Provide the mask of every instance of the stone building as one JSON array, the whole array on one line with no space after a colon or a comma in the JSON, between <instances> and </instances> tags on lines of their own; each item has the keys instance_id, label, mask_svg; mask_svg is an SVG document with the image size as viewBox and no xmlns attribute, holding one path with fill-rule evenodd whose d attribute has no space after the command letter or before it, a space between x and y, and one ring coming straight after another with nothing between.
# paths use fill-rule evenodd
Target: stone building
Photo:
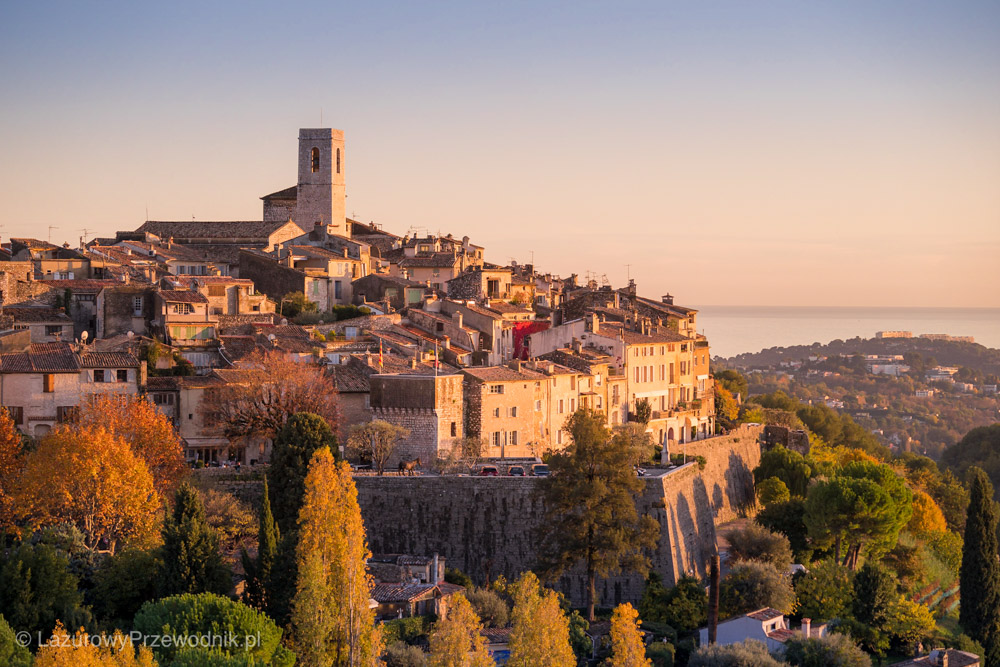
<instances>
[{"instance_id":1,"label":"stone building","mask_svg":"<svg viewBox=\"0 0 1000 667\"><path fill-rule=\"evenodd\" d=\"M391 375L377 374L369 377L371 419L384 421L404 427L410 431L410 435L399 443L389 463L390 467L400 461L420 458L422 467L428 467L438 458L450 451L455 440L464 437L462 376L457 374L445 375L417 375L403 374Z\"/></svg>"},{"instance_id":2,"label":"stone building","mask_svg":"<svg viewBox=\"0 0 1000 667\"><path fill-rule=\"evenodd\" d=\"M447 290L449 298L461 300L466 300L470 299L480 301L487 299L507 300L513 298L512 283L512 270L507 267L500 267L493 265L485 265L472 267L447 282ZM519 288L518 294L524 290Z\"/></svg>"},{"instance_id":3,"label":"stone building","mask_svg":"<svg viewBox=\"0 0 1000 667\"><path fill-rule=\"evenodd\" d=\"M299 130L298 145L298 185L263 196L263 220L268 221L282 221L295 220L305 229L310 229L318 222L329 226L330 233L350 237L346 216L346 154L343 130L328 128L304 128Z\"/></svg>"},{"instance_id":4,"label":"stone building","mask_svg":"<svg viewBox=\"0 0 1000 667\"><path fill-rule=\"evenodd\" d=\"M93 351L89 346L74 346L66 342L34 343L26 350L0 355L0 404L8 410L18 428L27 435L40 437L48 433L55 424L68 420L89 396L105 393L134 395L145 389L146 377L145 364L131 354Z\"/></svg>"},{"instance_id":5,"label":"stone building","mask_svg":"<svg viewBox=\"0 0 1000 667\"><path fill-rule=\"evenodd\" d=\"M154 299L155 289L149 284L123 284L112 287L106 287L98 293L96 304L96 338L107 338L120 334L131 332L135 335L142 335L146 334L154 316Z\"/></svg>"},{"instance_id":6,"label":"stone building","mask_svg":"<svg viewBox=\"0 0 1000 667\"><path fill-rule=\"evenodd\" d=\"M516 458L540 456L545 449L546 411L548 404L548 379L545 374L524 368L492 367L463 369L466 412L466 427L468 436L485 442L484 455L490 458Z\"/></svg>"},{"instance_id":7,"label":"stone building","mask_svg":"<svg viewBox=\"0 0 1000 667\"><path fill-rule=\"evenodd\" d=\"M209 305L209 314L217 316L234 316L244 314L266 314L275 312L275 303L264 294L257 291L254 282L246 278L235 278L228 276L177 276L163 279L161 283L165 289L178 290L192 290L205 297Z\"/></svg>"},{"instance_id":8,"label":"stone building","mask_svg":"<svg viewBox=\"0 0 1000 667\"><path fill-rule=\"evenodd\" d=\"M352 292L355 304L360 305L367 303L387 303L392 310L399 311L422 303L426 288L425 284L410 280L385 274L377 274L373 273L355 280L352 284Z\"/></svg>"},{"instance_id":9,"label":"stone building","mask_svg":"<svg viewBox=\"0 0 1000 667\"><path fill-rule=\"evenodd\" d=\"M35 343L56 342L73 342L74 324L72 319L61 309L45 307L8 307L2 308L2 314L12 319L14 329L25 329L30 331L31 342Z\"/></svg>"}]
</instances>

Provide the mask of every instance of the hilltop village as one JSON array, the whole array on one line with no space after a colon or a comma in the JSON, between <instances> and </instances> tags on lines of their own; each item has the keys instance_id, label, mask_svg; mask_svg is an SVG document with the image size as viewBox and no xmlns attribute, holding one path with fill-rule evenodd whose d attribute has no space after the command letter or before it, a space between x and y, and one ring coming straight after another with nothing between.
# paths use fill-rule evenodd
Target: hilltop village
<instances>
[{"instance_id":1,"label":"hilltop village","mask_svg":"<svg viewBox=\"0 0 1000 667\"><path fill-rule=\"evenodd\" d=\"M260 221L149 221L108 238L80 239L78 245L15 237L0 245L0 397L22 433L37 439L71 416L90 395L106 393L146 394L180 431L188 461L209 464L267 462L270 444L266 438L232 438L205 415L212 393L246 380L241 371L263 352L280 352L296 362L322 365L339 392L340 431L377 418L410 431L387 463L419 459L426 464L446 455L456 440L482 441L484 459L534 458L565 445L563 422L581 406L604 411L610 426L641 420L654 441L664 447L704 438L716 432L708 341L697 332L697 310L675 304L672 296L642 297L633 281L621 288L575 275L559 277L525 264L488 262L486 249L465 236L396 229L350 219L345 215L346 153L343 131L305 128L299 132L297 184L263 196Z\"/></svg>"}]
</instances>

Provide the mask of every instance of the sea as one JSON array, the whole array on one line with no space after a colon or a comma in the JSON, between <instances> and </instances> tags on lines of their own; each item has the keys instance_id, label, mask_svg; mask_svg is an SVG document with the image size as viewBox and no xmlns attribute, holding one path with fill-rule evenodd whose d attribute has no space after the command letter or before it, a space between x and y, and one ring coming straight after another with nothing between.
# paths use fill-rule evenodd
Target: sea
<instances>
[{"instance_id":1,"label":"sea","mask_svg":"<svg viewBox=\"0 0 1000 667\"><path fill-rule=\"evenodd\" d=\"M944 334L974 337L975 342L991 348L1000 348L1000 308L815 307L771 306L698 306L698 331L707 335L713 356L729 357L748 352L753 353L769 348L819 343L824 344L836 339L873 338L878 331L898 330L911 331L915 337L924 334Z\"/></svg>"}]
</instances>

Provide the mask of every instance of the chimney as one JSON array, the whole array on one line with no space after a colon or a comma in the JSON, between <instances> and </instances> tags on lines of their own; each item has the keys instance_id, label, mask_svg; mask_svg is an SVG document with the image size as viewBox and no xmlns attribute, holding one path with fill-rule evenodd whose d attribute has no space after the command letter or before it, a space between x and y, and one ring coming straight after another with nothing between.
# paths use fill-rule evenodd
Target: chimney
<instances>
[{"instance_id":1,"label":"chimney","mask_svg":"<svg viewBox=\"0 0 1000 667\"><path fill-rule=\"evenodd\" d=\"M669 305L673 305L673 296L668 293L668 294L662 296L661 299L662 303Z\"/></svg>"},{"instance_id":2,"label":"chimney","mask_svg":"<svg viewBox=\"0 0 1000 667\"><path fill-rule=\"evenodd\" d=\"M449 349L450 351L450 337L448 336L442 336L442 342L441 344L444 349Z\"/></svg>"},{"instance_id":3,"label":"chimney","mask_svg":"<svg viewBox=\"0 0 1000 667\"><path fill-rule=\"evenodd\" d=\"M947 648L942 648L939 653L939 661L940 667L949 667L949 654Z\"/></svg>"},{"instance_id":4,"label":"chimney","mask_svg":"<svg viewBox=\"0 0 1000 667\"><path fill-rule=\"evenodd\" d=\"M599 329L599 319L597 313L590 313L585 321L585 329L590 332L597 332Z\"/></svg>"},{"instance_id":5,"label":"chimney","mask_svg":"<svg viewBox=\"0 0 1000 667\"><path fill-rule=\"evenodd\" d=\"M417 365L417 361L416 357L412 357L410 360L410 368L412 369L416 369Z\"/></svg>"},{"instance_id":6,"label":"chimney","mask_svg":"<svg viewBox=\"0 0 1000 667\"><path fill-rule=\"evenodd\" d=\"M803 637L807 639L810 638L811 624L811 618L803 617L801 623L801 629Z\"/></svg>"},{"instance_id":7,"label":"chimney","mask_svg":"<svg viewBox=\"0 0 1000 667\"><path fill-rule=\"evenodd\" d=\"M463 328L463 317L462 312L456 311L452 313L452 318L455 324L459 328Z\"/></svg>"},{"instance_id":8,"label":"chimney","mask_svg":"<svg viewBox=\"0 0 1000 667\"><path fill-rule=\"evenodd\" d=\"M344 258L348 258L348 248L346 247L344 247L342 253L343 251L343 256Z\"/></svg>"},{"instance_id":9,"label":"chimney","mask_svg":"<svg viewBox=\"0 0 1000 667\"><path fill-rule=\"evenodd\" d=\"M439 556L436 552L433 557L433 570L431 576L431 580L432 584L437 585L439 582Z\"/></svg>"},{"instance_id":10,"label":"chimney","mask_svg":"<svg viewBox=\"0 0 1000 667\"><path fill-rule=\"evenodd\" d=\"M572 348L576 353L580 353L582 350L582 342L574 337L572 341Z\"/></svg>"}]
</instances>

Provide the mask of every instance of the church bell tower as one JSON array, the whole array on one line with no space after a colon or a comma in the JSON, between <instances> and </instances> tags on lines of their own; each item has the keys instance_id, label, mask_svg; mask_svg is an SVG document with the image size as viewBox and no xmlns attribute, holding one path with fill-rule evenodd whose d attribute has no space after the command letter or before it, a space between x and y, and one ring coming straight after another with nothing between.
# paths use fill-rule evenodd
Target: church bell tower
<instances>
[{"instance_id":1,"label":"church bell tower","mask_svg":"<svg viewBox=\"0 0 1000 667\"><path fill-rule=\"evenodd\" d=\"M344 134L342 130L325 128L299 130L299 150L297 198L294 222L308 232L318 223L328 225L328 234L349 236L346 220L345 165Z\"/></svg>"}]
</instances>

